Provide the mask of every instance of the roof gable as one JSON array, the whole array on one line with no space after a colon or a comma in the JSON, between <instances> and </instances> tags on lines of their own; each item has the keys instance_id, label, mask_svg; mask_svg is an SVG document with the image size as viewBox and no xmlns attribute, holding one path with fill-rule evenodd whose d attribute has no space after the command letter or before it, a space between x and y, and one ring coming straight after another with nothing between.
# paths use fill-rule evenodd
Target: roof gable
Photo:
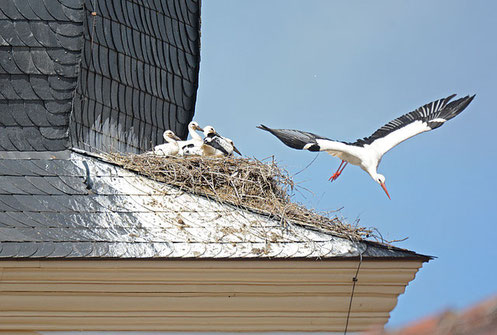
<instances>
[{"instance_id":1,"label":"roof gable","mask_svg":"<svg viewBox=\"0 0 497 335\"><path fill-rule=\"evenodd\" d=\"M175 187L160 183L87 155L68 151L56 153L0 154L0 164L3 174L0 189L0 258L20 257L25 258L45 257L50 258L153 258L319 258L364 257L387 258L395 257L429 259L408 251L368 242L356 242L292 223L284 224L267 216L245 210L201 196L188 193Z\"/></svg>"}]
</instances>

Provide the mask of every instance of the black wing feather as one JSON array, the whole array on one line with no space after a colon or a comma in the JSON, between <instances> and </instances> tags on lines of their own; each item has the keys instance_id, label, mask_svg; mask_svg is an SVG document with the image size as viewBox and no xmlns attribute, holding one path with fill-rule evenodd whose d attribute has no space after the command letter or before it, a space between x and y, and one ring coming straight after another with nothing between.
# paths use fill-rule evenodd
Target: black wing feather
<instances>
[{"instance_id":1,"label":"black wing feather","mask_svg":"<svg viewBox=\"0 0 497 335\"><path fill-rule=\"evenodd\" d=\"M215 135L213 136L209 136L204 139L204 144L209 146L222 152L225 156L229 156L229 152L227 151L225 147L224 148L220 142L222 140L219 135Z\"/></svg>"},{"instance_id":2,"label":"black wing feather","mask_svg":"<svg viewBox=\"0 0 497 335\"><path fill-rule=\"evenodd\" d=\"M434 115L434 117L428 120L428 125L433 129L437 128L444 123L433 122L431 121L437 118L446 119L444 120L449 120L453 118L459 114L471 103L475 96L475 95L471 96L467 96L451 102L444 107L444 108Z\"/></svg>"},{"instance_id":3,"label":"black wing feather","mask_svg":"<svg viewBox=\"0 0 497 335\"><path fill-rule=\"evenodd\" d=\"M297 130L289 129L273 129L261 124L258 128L269 132L275 136L285 144L290 147L296 149L302 150L306 144L314 144L307 149L313 151L319 151L319 146L316 140L321 139L330 140L326 138L309 132Z\"/></svg>"},{"instance_id":4,"label":"black wing feather","mask_svg":"<svg viewBox=\"0 0 497 335\"><path fill-rule=\"evenodd\" d=\"M384 137L391 133L408 125L409 124L418 120L426 122L431 129L435 129L441 126L444 122L431 121L438 119L448 120L454 117L463 111L473 99L475 95L462 98L449 103L449 101L456 95L454 94L442 99L440 99L429 103L415 110L389 122L374 132L371 136L360 139L353 143L348 143L352 145L362 146L369 144L380 138Z\"/></svg>"}]
</instances>

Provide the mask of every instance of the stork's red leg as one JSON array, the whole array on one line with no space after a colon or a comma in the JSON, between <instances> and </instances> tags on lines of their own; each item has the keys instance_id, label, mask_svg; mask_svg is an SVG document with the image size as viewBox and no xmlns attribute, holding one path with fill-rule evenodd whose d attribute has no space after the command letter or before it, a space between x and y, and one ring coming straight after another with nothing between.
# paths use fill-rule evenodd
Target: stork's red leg
<instances>
[{"instance_id":1,"label":"stork's red leg","mask_svg":"<svg viewBox=\"0 0 497 335\"><path fill-rule=\"evenodd\" d=\"M345 167L347 166L348 162L342 161L342 162L337 170L334 174L329 180L332 182L338 178L341 174Z\"/></svg>"},{"instance_id":2,"label":"stork's red leg","mask_svg":"<svg viewBox=\"0 0 497 335\"><path fill-rule=\"evenodd\" d=\"M346 166L347 166L348 162L345 162L345 163L342 168L339 172L337 177L340 176Z\"/></svg>"},{"instance_id":3,"label":"stork's red leg","mask_svg":"<svg viewBox=\"0 0 497 335\"><path fill-rule=\"evenodd\" d=\"M329 181L334 181L338 175L338 173L344 162L342 159L340 166L339 164L339 166L337 170L329 179Z\"/></svg>"},{"instance_id":4,"label":"stork's red leg","mask_svg":"<svg viewBox=\"0 0 497 335\"><path fill-rule=\"evenodd\" d=\"M348 163L343 160L342 161L337 170L329 179L331 182L337 179L341 173Z\"/></svg>"}]
</instances>

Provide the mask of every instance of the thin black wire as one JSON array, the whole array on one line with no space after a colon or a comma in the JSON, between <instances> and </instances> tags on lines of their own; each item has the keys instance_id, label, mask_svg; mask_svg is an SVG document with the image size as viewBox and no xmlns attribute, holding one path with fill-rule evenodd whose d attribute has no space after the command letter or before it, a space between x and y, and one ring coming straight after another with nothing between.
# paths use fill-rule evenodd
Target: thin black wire
<instances>
[{"instance_id":1,"label":"thin black wire","mask_svg":"<svg viewBox=\"0 0 497 335\"><path fill-rule=\"evenodd\" d=\"M349 305L346 322L344 333L344 335L348 334L347 333L349 322L352 304L356 284L358 280L358 275L362 262L363 256L362 258L363 253L367 250L367 247L364 251L359 254L359 261L357 269L355 275L352 279L353 280L353 284L350 298Z\"/></svg>"},{"instance_id":2,"label":"thin black wire","mask_svg":"<svg viewBox=\"0 0 497 335\"><path fill-rule=\"evenodd\" d=\"M305 170L314 163L314 162L317 158L319 154L320 153L317 153L310 163L305 167L296 173L291 177L293 177L299 174Z\"/></svg>"}]
</instances>

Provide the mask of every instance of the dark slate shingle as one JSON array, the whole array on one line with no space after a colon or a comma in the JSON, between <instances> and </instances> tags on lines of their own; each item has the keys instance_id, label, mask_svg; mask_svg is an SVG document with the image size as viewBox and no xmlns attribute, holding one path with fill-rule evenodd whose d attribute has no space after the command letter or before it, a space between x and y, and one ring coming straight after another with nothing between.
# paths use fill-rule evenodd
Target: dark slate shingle
<instances>
[{"instance_id":1,"label":"dark slate shingle","mask_svg":"<svg viewBox=\"0 0 497 335\"><path fill-rule=\"evenodd\" d=\"M39 151L64 150L72 146L91 151L96 150L144 151L162 142L162 131L171 128L184 138L187 134L186 124L192 119L198 83L200 18L199 14L199 1L177 3L173 0L154 3L127 1L55 0L7 0L0 2L0 104L8 108L0 116L0 150ZM182 110L181 116L157 117L157 107L162 115L163 110ZM22 105L22 109L16 108L15 104Z\"/></svg>"},{"instance_id":2,"label":"dark slate shingle","mask_svg":"<svg viewBox=\"0 0 497 335\"><path fill-rule=\"evenodd\" d=\"M427 260L427 257L403 250L359 242L352 242L292 225L282 226L269 218L221 204L162 185L93 157L69 151L38 153L0 153L0 258L113 258L184 257L189 258L208 257L255 257L251 250L258 250L267 243L263 236L271 229L279 236L277 244L272 244L273 253L266 257L356 257L361 250L369 257L407 257ZM85 182L87 176L85 165L93 182L89 190ZM236 233L227 233L227 227ZM254 220L263 220L254 225ZM165 187L169 190L161 191Z\"/></svg>"},{"instance_id":3,"label":"dark slate shingle","mask_svg":"<svg viewBox=\"0 0 497 335\"><path fill-rule=\"evenodd\" d=\"M0 115L0 123L3 127L0 132L0 151L11 150L28 151L65 150L69 145L68 123L71 103L77 80L77 67L80 61L82 28L81 16L71 14L69 19L67 13L73 12L75 8L66 8L65 3L70 2L73 7L76 2L67 0L28 1L20 0L1 1L0 10L6 17L0 21L0 40L3 47L0 47L0 65L5 75L0 75L0 104L4 107Z\"/></svg>"},{"instance_id":4,"label":"dark slate shingle","mask_svg":"<svg viewBox=\"0 0 497 335\"><path fill-rule=\"evenodd\" d=\"M112 3L97 2L96 17L90 14L93 4L87 2L88 8L84 25L85 50L82 61L82 79L77 90L77 100L84 102L75 106L75 124L70 127L74 145L87 148L102 146L116 150L135 151L146 150L162 141L161 134L165 129L174 128L179 136L186 137L186 125L192 118L196 94L192 94L198 86L198 43L193 51L186 47L182 41L191 39L184 25L195 27L198 35L199 21L198 16L190 17L191 22L185 22L184 11L165 11L162 6L153 10L151 4L140 5L134 2L111 1ZM152 106L162 107L173 103L183 112L176 124L156 117ZM183 36L174 37L174 32L167 32L166 27L184 32ZM189 57L197 58L197 62L188 62L185 53L192 53ZM173 55L163 55L163 49L174 50ZM113 92L119 92L116 98L112 97ZM168 6L175 7L174 2L170 2ZM123 118L122 114L132 116ZM159 33L163 25L163 34ZM178 78L175 82L174 73ZM196 42L199 36L194 36ZM193 7L200 5L196 2ZM155 101L161 99L160 104ZM188 86L186 91L183 85Z\"/></svg>"}]
</instances>

